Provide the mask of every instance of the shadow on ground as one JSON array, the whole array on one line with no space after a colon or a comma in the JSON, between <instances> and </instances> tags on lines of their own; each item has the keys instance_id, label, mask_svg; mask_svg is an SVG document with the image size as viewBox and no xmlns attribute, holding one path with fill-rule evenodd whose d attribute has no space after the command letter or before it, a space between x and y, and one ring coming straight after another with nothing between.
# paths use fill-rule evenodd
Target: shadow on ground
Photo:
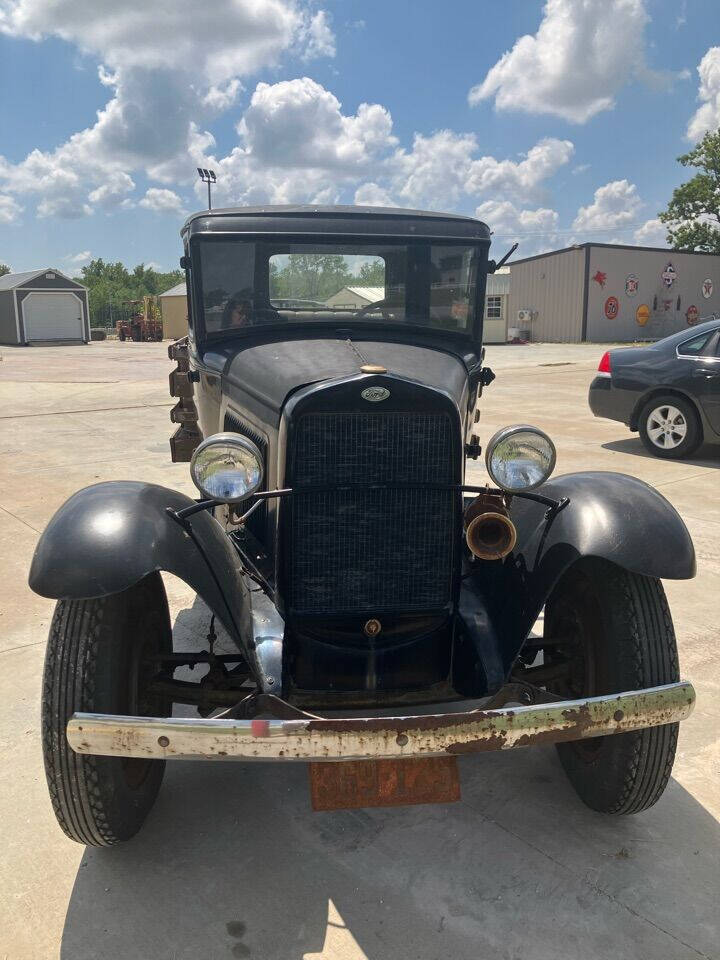
<instances>
[{"instance_id":1,"label":"shadow on ground","mask_svg":"<svg viewBox=\"0 0 720 960\"><path fill-rule=\"evenodd\" d=\"M600 445L606 450L628 454L653 460L660 460L647 451L639 437L634 436L619 440L606 442ZM690 458L685 458L680 461L671 460L670 462L681 462L688 465L720 468L720 445L714 444L705 444Z\"/></svg>"},{"instance_id":2,"label":"shadow on ground","mask_svg":"<svg viewBox=\"0 0 720 960\"><path fill-rule=\"evenodd\" d=\"M590 812L576 799L550 747L460 758L464 799L458 804L312 814L305 763L182 762L168 763L161 794L142 831L132 842L110 849L87 849L79 868L66 915L61 954L63 960L113 960L151 957L157 960L205 960L240 957L274 960L450 958L457 960L551 960L589 958L674 960L715 957L720 933L716 895L720 882L720 825L674 780L656 808L632 818L610 818ZM175 624L180 648L207 628L207 609L198 602L179 613Z\"/></svg>"}]
</instances>

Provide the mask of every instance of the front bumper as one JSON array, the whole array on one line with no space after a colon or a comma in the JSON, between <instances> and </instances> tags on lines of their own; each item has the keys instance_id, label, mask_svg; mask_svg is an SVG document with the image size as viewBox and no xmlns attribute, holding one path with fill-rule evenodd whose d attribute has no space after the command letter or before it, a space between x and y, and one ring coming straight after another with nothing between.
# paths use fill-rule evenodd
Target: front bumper
<instances>
[{"instance_id":1,"label":"front bumper","mask_svg":"<svg viewBox=\"0 0 720 960\"><path fill-rule=\"evenodd\" d=\"M676 722L691 715L696 695L691 683L683 681L668 685L581 700L552 702L539 705L417 716L345 718L260 719L247 720L170 718L166 719L75 713L67 724L67 739L75 752L83 754L162 759L215 759L323 761L438 756L495 750L603 736Z\"/></svg>"}]
</instances>

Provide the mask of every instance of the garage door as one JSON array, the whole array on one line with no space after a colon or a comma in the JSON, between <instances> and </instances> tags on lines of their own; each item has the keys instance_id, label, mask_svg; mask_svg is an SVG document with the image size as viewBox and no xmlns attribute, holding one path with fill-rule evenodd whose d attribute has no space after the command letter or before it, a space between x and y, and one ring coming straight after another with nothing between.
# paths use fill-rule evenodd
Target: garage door
<instances>
[{"instance_id":1,"label":"garage door","mask_svg":"<svg viewBox=\"0 0 720 960\"><path fill-rule=\"evenodd\" d=\"M48 340L84 340L81 301L74 294L54 292L52 293L30 293L22 300L22 309L26 341Z\"/></svg>"}]
</instances>

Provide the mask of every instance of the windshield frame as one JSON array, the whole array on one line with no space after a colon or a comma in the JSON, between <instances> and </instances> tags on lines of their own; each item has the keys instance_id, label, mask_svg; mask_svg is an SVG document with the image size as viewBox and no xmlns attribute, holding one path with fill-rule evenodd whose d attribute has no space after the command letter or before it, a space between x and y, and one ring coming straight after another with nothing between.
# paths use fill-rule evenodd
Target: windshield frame
<instances>
[{"instance_id":1,"label":"windshield frame","mask_svg":"<svg viewBox=\"0 0 720 960\"><path fill-rule=\"evenodd\" d=\"M484 312L488 257L488 243L480 238L393 235L375 236L362 233L319 235L232 231L197 233L189 241L191 306L192 313L193 339L204 344L262 337L275 338L285 330L291 339L304 332L309 336L317 336L318 331L335 331L339 330L376 335L386 332L398 340L398 333L411 341L420 335L462 345L481 344ZM253 243L266 243L273 239L290 244L307 243L310 248L324 243L368 246L391 242L405 245L426 244L440 246L474 247L477 251L474 313L466 330L456 330L417 323L349 317L338 319L303 321L284 320L280 323L263 323L233 330L207 331L205 325L201 256L202 244L232 240Z\"/></svg>"}]
</instances>

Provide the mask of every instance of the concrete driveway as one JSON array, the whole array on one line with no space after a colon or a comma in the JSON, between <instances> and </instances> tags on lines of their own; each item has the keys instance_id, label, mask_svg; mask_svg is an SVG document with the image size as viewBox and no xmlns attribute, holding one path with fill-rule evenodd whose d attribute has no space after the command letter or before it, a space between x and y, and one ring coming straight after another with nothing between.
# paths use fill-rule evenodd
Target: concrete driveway
<instances>
[{"instance_id":1,"label":"concrete driveway","mask_svg":"<svg viewBox=\"0 0 720 960\"><path fill-rule=\"evenodd\" d=\"M489 347L487 360L499 375L483 400L483 441L502 424L528 420L547 430L558 444L558 473L595 468L629 472L655 485L678 508L695 538L700 573L691 583L666 583L680 644L682 672L696 683L699 705L681 729L678 758L669 788L657 807L634 817L615 819L591 813L575 798L551 747L461 758L463 800L456 805L311 814L305 766L169 763L160 798L138 838L120 848L87 850L67 840L56 825L47 797L38 732L40 677L52 603L30 594L25 579L37 536L58 506L76 489L102 479L143 479L192 492L186 465L170 464L166 345L103 342L77 348L3 348L0 364L0 663L0 784L2 883L0 890L0 959L185 960L255 957L259 960L430 958L461 960L590 960L715 958L720 956L720 755L719 744L720 450L707 447L686 463L665 463L646 455L640 441L621 425L592 419L586 404L586 389L603 348L586 346ZM207 612L182 583L167 578L180 643L207 628ZM480 479L483 468L474 465L469 476Z\"/></svg>"}]
</instances>

